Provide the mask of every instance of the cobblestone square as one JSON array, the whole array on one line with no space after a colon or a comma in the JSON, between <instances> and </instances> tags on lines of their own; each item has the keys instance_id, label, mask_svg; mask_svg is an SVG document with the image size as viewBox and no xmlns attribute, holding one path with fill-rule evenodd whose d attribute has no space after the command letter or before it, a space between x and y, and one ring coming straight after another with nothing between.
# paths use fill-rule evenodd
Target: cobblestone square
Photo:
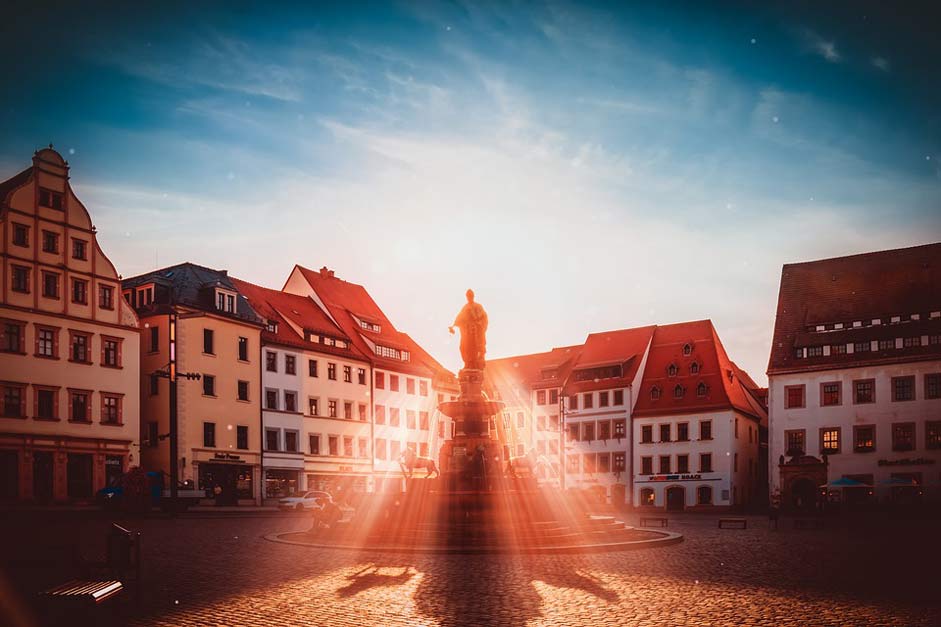
<instances>
[{"instance_id":1,"label":"cobblestone square","mask_svg":"<svg viewBox=\"0 0 941 627\"><path fill-rule=\"evenodd\" d=\"M934 537L937 521L858 521L851 525L833 524L822 530L794 530L791 520L782 520L780 531L768 530L765 518L748 518L748 529L718 529L716 516L670 517L670 529L685 534L683 543L663 548L593 555L461 556L387 554L317 549L270 542L265 535L308 528L309 520L302 515L185 514L177 518L115 519L143 535L144 584L141 604L134 606L132 594L124 598L121 622L134 625L548 625L938 625L941 621L935 572L941 552ZM3 611L14 625L29 624L24 599L69 577L71 543L78 542L87 556L102 552L110 518L100 513L72 512L59 515L10 513L2 523Z\"/></svg>"}]
</instances>

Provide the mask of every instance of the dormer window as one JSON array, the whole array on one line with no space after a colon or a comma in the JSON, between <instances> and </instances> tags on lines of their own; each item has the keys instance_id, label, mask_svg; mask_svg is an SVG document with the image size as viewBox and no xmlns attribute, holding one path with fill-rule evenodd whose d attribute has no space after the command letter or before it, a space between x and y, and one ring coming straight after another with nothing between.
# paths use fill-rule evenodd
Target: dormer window
<instances>
[{"instance_id":1,"label":"dormer window","mask_svg":"<svg viewBox=\"0 0 941 627\"><path fill-rule=\"evenodd\" d=\"M674 388L674 398L681 398L684 396L685 392L685 388L681 385L677 384Z\"/></svg>"},{"instance_id":2,"label":"dormer window","mask_svg":"<svg viewBox=\"0 0 941 627\"><path fill-rule=\"evenodd\" d=\"M690 366L690 373L695 375L699 373L700 371L700 367L698 363L699 362L693 362Z\"/></svg>"},{"instance_id":3,"label":"dormer window","mask_svg":"<svg viewBox=\"0 0 941 627\"><path fill-rule=\"evenodd\" d=\"M690 356L692 351L692 344L688 343L684 345L683 350L683 355L686 356Z\"/></svg>"},{"instance_id":4,"label":"dormer window","mask_svg":"<svg viewBox=\"0 0 941 627\"><path fill-rule=\"evenodd\" d=\"M400 350L376 344L375 349L375 354L378 356L401 361L409 361L410 355L408 351Z\"/></svg>"},{"instance_id":5,"label":"dormer window","mask_svg":"<svg viewBox=\"0 0 941 627\"><path fill-rule=\"evenodd\" d=\"M154 288L152 284L148 286L140 287L136 289L136 307L146 307L153 304Z\"/></svg>"},{"instance_id":6,"label":"dormer window","mask_svg":"<svg viewBox=\"0 0 941 627\"><path fill-rule=\"evenodd\" d=\"M661 389L657 386L653 386L655 387L652 387L650 392L651 396L651 400L659 400L661 396Z\"/></svg>"},{"instance_id":7,"label":"dormer window","mask_svg":"<svg viewBox=\"0 0 941 627\"><path fill-rule=\"evenodd\" d=\"M216 289L216 306L217 310L234 314L236 311L236 295L233 293L219 289Z\"/></svg>"},{"instance_id":8,"label":"dormer window","mask_svg":"<svg viewBox=\"0 0 941 627\"><path fill-rule=\"evenodd\" d=\"M708 390L708 386L704 382L700 382L697 387L697 396L702 397L706 396Z\"/></svg>"},{"instance_id":9,"label":"dormer window","mask_svg":"<svg viewBox=\"0 0 941 627\"><path fill-rule=\"evenodd\" d=\"M669 377L673 377L677 376L678 372L678 367L674 364L672 363L668 366L667 373Z\"/></svg>"},{"instance_id":10,"label":"dormer window","mask_svg":"<svg viewBox=\"0 0 941 627\"><path fill-rule=\"evenodd\" d=\"M267 332L276 334L278 331L278 325L277 321L271 319L267 319L266 322L266 328L265 326Z\"/></svg>"},{"instance_id":11,"label":"dormer window","mask_svg":"<svg viewBox=\"0 0 941 627\"><path fill-rule=\"evenodd\" d=\"M376 333L381 333L381 325L369 322L365 320L357 319L359 326L364 329Z\"/></svg>"}]
</instances>

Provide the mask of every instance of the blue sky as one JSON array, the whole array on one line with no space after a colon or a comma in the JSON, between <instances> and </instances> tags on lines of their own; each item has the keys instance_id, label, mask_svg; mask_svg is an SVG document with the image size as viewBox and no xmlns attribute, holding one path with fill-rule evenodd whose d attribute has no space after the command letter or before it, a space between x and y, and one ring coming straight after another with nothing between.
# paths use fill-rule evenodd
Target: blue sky
<instances>
[{"instance_id":1,"label":"blue sky","mask_svg":"<svg viewBox=\"0 0 941 627\"><path fill-rule=\"evenodd\" d=\"M864 2L712 5L689 4L429 3L322 5L267 9L236 3L141 8L127 4L12 6L0 34L0 69L5 91L0 107L0 177L26 167L33 150L52 141L72 163L72 183L94 217L102 245L125 277L189 259L255 282L279 288L295 263L335 268L338 276L366 285L394 322L450 367L458 367L457 347L445 329L471 286L490 314L489 355L496 357L580 342L588 332L712 317L732 357L763 382L782 263L941 240L941 95L937 10L917 3L884 8Z\"/></svg>"}]
</instances>

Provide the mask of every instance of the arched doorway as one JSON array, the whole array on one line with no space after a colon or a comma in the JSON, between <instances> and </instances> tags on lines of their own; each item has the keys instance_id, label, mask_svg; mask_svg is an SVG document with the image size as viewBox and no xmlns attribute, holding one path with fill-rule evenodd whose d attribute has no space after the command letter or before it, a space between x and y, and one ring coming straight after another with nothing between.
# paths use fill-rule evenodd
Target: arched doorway
<instances>
[{"instance_id":1,"label":"arched doorway","mask_svg":"<svg viewBox=\"0 0 941 627\"><path fill-rule=\"evenodd\" d=\"M666 507L668 511L682 511L685 507L685 489L680 486L672 486L666 489Z\"/></svg>"},{"instance_id":2,"label":"arched doorway","mask_svg":"<svg viewBox=\"0 0 941 627\"><path fill-rule=\"evenodd\" d=\"M807 477L795 479L792 484L790 492L791 496L791 505L796 510L805 512L814 510L816 505L817 489L816 483Z\"/></svg>"}]
</instances>

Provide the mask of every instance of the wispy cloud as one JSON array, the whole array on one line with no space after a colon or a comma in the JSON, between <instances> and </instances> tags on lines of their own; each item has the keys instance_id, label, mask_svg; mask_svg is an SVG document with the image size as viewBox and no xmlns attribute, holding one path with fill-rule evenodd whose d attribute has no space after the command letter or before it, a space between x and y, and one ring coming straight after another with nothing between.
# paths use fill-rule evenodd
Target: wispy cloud
<instances>
[{"instance_id":1,"label":"wispy cloud","mask_svg":"<svg viewBox=\"0 0 941 627\"><path fill-rule=\"evenodd\" d=\"M874 56L871 60L872 65L877 69L884 72L890 72L891 66L889 60L884 57L878 56Z\"/></svg>"},{"instance_id":2,"label":"wispy cloud","mask_svg":"<svg viewBox=\"0 0 941 627\"><path fill-rule=\"evenodd\" d=\"M799 36L804 49L809 52L817 55L832 63L836 63L841 62L843 57L834 41L825 38L816 32L809 29L804 29L800 31Z\"/></svg>"}]
</instances>

